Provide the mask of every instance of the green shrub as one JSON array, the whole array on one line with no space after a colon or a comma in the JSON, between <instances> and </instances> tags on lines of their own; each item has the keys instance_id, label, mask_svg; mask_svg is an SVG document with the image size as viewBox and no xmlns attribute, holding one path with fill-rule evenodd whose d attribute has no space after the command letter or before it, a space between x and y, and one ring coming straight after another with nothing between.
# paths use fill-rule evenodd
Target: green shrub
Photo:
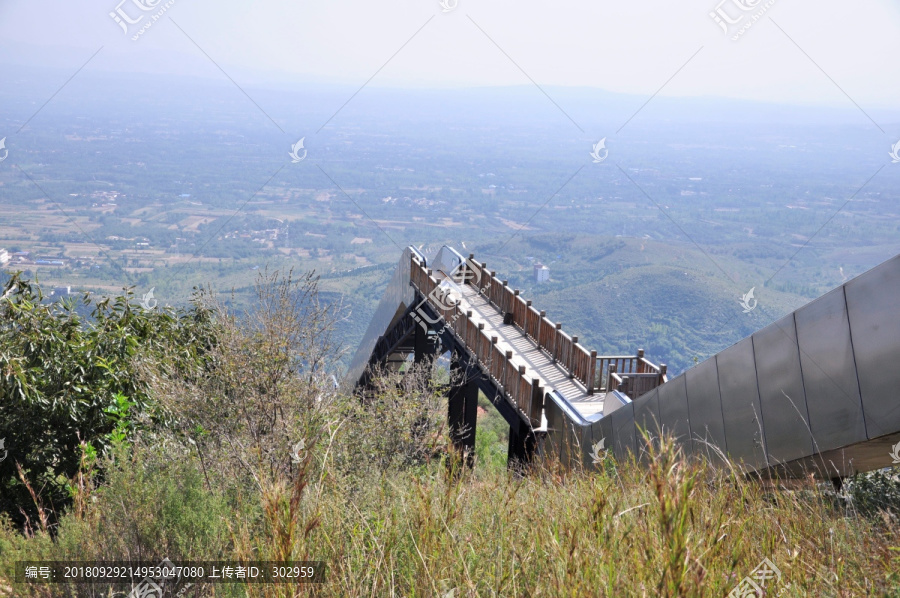
<instances>
[{"instance_id":1,"label":"green shrub","mask_svg":"<svg viewBox=\"0 0 900 598\"><path fill-rule=\"evenodd\" d=\"M317 303L315 280L274 274L261 280L259 309L243 319L215 305L216 335L203 350L206 367L178 367L147 354L135 366L135 387L147 393L144 402L121 390L103 404L102 451L77 443L74 472L64 481L72 507L61 517L55 535L37 529L30 537L6 519L0 526L0 595L66 596L65 586L10 587L15 560L80 559L313 559L327 562L327 582L320 586L255 585L194 587L194 596L422 596L448 598L468 596L727 596L767 558L780 572L766 581L765 595L817 596L900 595L900 526L894 514L896 482L875 474L852 479L847 487L857 509L836 509L813 481L799 481L800 488L764 487L735 466L715 468L700 460L687 461L668 438L653 442L642 460L612 463L608 454L600 471L570 470L548 456L539 456L526 476L512 475L490 455L502 449L503 420L482 418L480 460L487 467L447 468L446 377L428 364L379 377L365 397L338 391L327 385L330 315ZM146 405L154 405L171 418L131 427Z\"/></svg>"},{"instance_id":2,"label":"green shrub","mask_svg":"<svg viewBox=\"0 0 900 598\"><path fill-rule=\"evenodd\" d=\"M895 520L900 520L900 467L889 469L857 474L846 482L846 494L849 498L851 506L862 515L869 517L880 517L886 516Z\"/></svg>"},{"instance_id":3,"label":"green shrub","mask_svg":"<svg viewBox=\"0 0 900 598\"><path fill-rule=\"evenodd\" d=\"M138 425L165 423L166 414L160 410L135 372L138 357L164 358L171 374L187 368L201 367L214 335L210 313L198 298L191 309L145 311L130 304L131 292L94 304L90 319L79 316L93 304L88 294L75 301L45 303L39 286L15 274L5 287L0 305L0 439L4 439L8 455L0 464L0 513L5 513L19 525L34 528L51 524L71 501L70 481L79 470L82 441L99 454L105 454L114 438L130 432Z\"/></svg>"},{"instance_id":4,"label":"green shrub","mask_svg":"<svg viewBox=\"0 0 900 598\"><path fill-rule=\"evenodd\" d=\"M14 530L8 520L0 532L0 578L12 580L15 560L91 561L96 560L141 560L158 562L165 558L173 560L227 560L234 552L230 526L238 519L259 520L259 513L253 509L253 502L243 500L226 489L208 489L198 460L185 450L162 444L152 448L139 443L133 447L117 446L104 460L105 480L96 490L86 489L85 506L80 512L67 512L59 520L55 535L38 530L29 538ZM68 595L66 586L35 586L32 594L27 593L28 586L16 586L16 595L39 595L41 589L55 596Z\"/></svg>"}]
</instances>

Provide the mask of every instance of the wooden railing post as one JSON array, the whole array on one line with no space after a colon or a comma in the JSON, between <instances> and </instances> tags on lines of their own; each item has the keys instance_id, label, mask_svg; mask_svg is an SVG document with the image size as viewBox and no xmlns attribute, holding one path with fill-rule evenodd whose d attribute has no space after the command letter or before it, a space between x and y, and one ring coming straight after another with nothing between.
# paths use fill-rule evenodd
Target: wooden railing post
<instances>
[{"instance_id":1,"label":"wooden railing post","mask_svg":"<svg viewBox=\"0 0 900 598\"><path fill-rule=\"evenodd\" d=\"M512 397L515 402L515 396L513 390L513 383L509 380L510 368L512 364L512 356L513 354L511 350L507 350L504 355L505 359L505 362L501 371L501 384L507 393L512 396Z\"/></svg>"},{"instance_id":2,"label":"wooden railing post","mask_svg":"<svg viewBox=\"0 0 900 598\"><path fill-rule=\"evenodd\" d=\"M482 333L485 327L484 322L479 322L477 328L477 332L475 332L475 347L473 347L473 352L476 358L479 362L484 363L483 358L485 357L481 354L483 351L483 342L484 336Z\"/></svg>"},{"instance_id":3,"label":"wooden railing post","mask_svg":"<svg viewBox=\"0 0 900 598\"><path fill-rule=\"evenodd\" d=\"M510 293L507 280L502 280L502 287L498 296L499 303L498 307L503 315L503 323L506 325L510 324L512 320L512 315L511 313L512 309Z\"/></svg>"},{"instance_id":4,"label":"wooden railing post","mask_svg":"<svg viewBox=\"0 0 900 598\"><path fill-rule=\"evenodd\" d=\"M523 382L526 369L525 365L519 365L517 369L518 375L516 378L515 387L515 394L514 401L520 411L527 415L527 410L526 397L523 396L522 387L523 389Z\"/></svg>"},{"instance_id":5,"label":"wooden railing post","mask_svg":"<svg viewBox=\"0 0 900 598\"><path fill-rule=\"evenodd\" d=\"M641 347L637 351L635 373L644 373L644 364L642 360L644 356L644 351Z\"/></svg>"},{"instance_id":6,"label":"wooden railing post","mask_svg":"<svg viewBox=\"0 0 900 598\"><path fill-rule=\"evenodd\" d=\"M516 325L517 324L521 326L522 322L517 322L516 312L519 308L519 302L518 300L520 292L519 289L513 289L512 294L509 298L510 304L508 307L508 311L510 312L510 324Z\"/></svg>"},{"instance_id":7,"label":"wooden railing post","mask_svg":"<svg viewBox=\"0 0 900 598\"><path fill-rule=\"evenodd\" d=\"M529 403L528 415L533 427L537 427L540 426L541 420L541 414L543 407L543 390L540 386L540 380L536 378L532 378L530 404Z\"/></svg>"},{"instance_id":8,"label":"wooden railing post","mask_svg":"<svg viewBox=\"0 0 900 598\"><path fill-rule=\"evenodd\" d=\"M593 349L590 353L590 360L588 366L587 378L589 382L587 386L588 391L588 395L593 395L595 390L596 363L597 359L597 351ZM599 383L597 383L598 387Z\"/></svg>"},{"instance_id":9,"label":"wooden railing post","mask_svg":"<svg viewBox=\"0 0 900 598\"><path fill-rule=\"evenodd\" d=\"M562 323L557 322L555 325L555 330L553 338L553 346L551 352L552 358L554 363L558 363L559 341L559 336L561 332Z\"/></svg>"},{"instance_id":10,"label":"wooden railing post","mask_svg":"<svg viewBox=\"0 0 900 598\"><path fill-rule=\"evenodd\" d=\"M572 345L570 353L567 360L568 362L567 367L569 374L569 378L571 379L575 377L576 361L576 356L577 354L575 349L578 343L578 335L572 335Z\"/></svg>"}]
</instances>

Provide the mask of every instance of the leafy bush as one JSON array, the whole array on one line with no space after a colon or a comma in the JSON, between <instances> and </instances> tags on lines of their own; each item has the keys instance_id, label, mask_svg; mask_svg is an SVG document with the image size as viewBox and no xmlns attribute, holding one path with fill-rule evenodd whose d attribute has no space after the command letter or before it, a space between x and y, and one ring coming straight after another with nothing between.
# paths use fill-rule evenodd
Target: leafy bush
<instances>
[{"instance_id":1,"label":"leafy bush","mask_svg":"<svg viewBox=\"0 0 900 598\"><path fill-rule=\"evenodd\" d=\"M170 373L201 366L214 338L214 324L199 295L190 310L143 310L131 305L132 291L127 290L120 296L95 303L89 318L78 314L91 309L92 300L87 294L73 301L45 302L39 286L15 274L6 284L0 303L0 437L9 453L0 464L0 512L10 515L20 526L40 520L42 507L48 510L50 522L71 500L70 480L79 472L82 442L87 443L87 450L104 454L114 440L132 432L135 426L166 422L166 415L155 403L135 372L139 359L164 357Z\"/></svg>"},{"instance_id":2,"label":"leafy bush","mask_svg":"<svg viewBox=\"0 0 900 598\"><path fill-rule=\"evenodd\" d=\"M882 470L857 474L847 481L846 493L853 508L862 515L893 518L895 522L900 520L900 467L887 470Z\"/></svg>"},{"instance_id":3,"label":"leafy bush","mask_svg":"<svg viewBox=\"0 0 900 598\"><path fill-rule=\"evenodd\" d=\"M13 579L15 560L57 560L80 561L111 560L140 560L159 562L166 558L176 562L184 560L221 560L232 556L231 522L241 519L254 520L260 517L252 501L243 501L223 489L208 489L198 459L185 450L167 443L149 447L140 442L133 446L119 444L103 459L104 483L95 490L87 489L83 507L61 515L54 535L40 530L27 537L0 522L0 548L0 578ZM61 585L51 586L17 587L15 595L42 596L84 596L90 588L77 586L79 591Z\"/></svg>"},{"instance_id":4,"label":"leafy bush","mask_svg":"<svg viewBox=\"0 0 900 598\"><path fill-rule=\"evenodd\" d=\"M275 275L261 278L258 308L240 319L214 304L215 334L198 354L204 358L183 367L149 353L116 363L134 368L134 395L108 386L101 450L91 453L86 442L76 446L76 472L70 484L73 508L62 515L55 535L39 530L29 537L0 519L0 596L67 596L65 586L21 586L10 581L15 561L84 558L320 560L327 562L327 583L317 586L218 585L192 588L193 596L436 596L454 598L465 596L728 595L768 558L779 574L764 581L766 595L900 595L900 526L890 512L896 484L872 474L848 484L858 509L834 509L813 481L799 481L799 490L776 486L766 493L737 466L714 469L701 460L687 461L668 438L650 443L641 461L607 463L598 471L569 470L549 457L539 457L527 476L511 475L504 467L447 468L445 380L428 365L379 377L372 392L363 397L336 390L328 383L331 313L318 303L315 279ZM150 406L164 414L144 425L131 426ZM857 513L882 514L873 519Z\"/></svg>"}]
</instances>

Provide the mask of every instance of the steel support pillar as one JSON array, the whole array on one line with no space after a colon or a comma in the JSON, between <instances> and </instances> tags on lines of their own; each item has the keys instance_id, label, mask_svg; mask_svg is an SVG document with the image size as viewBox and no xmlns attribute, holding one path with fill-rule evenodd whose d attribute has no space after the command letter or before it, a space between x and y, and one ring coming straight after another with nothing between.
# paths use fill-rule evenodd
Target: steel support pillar
<instances>
[{"instance_id":1,"label":"steel support pillar","mask_svg":"<svg viewBox=\"0 0 900 598\"><path fill-rule=\"evenodd\" d=\"M463 379L464 371L455 356L451 360L450 375L451 379L449 391L448 412L448 426L451 442L454 448L461 451L462 449L462 436L465 408L465 392L466 388Z\"/></svg>"},{"instance_id":2,"label":"steel support pillar","mask_svg":"<svg viewBox=\"0 0 900 598\"><path fill-rule=\"evenodd\" d=\"M477 380L467 378L465 369L455 354L451 359L451 379L449 393L448 422L452 444L458 450L465 455L467 466L474 467L475 449L475 439L477 423L478 391Z\"/></svg>"},{"instance_id":3,"label":"steel support pillar","mask_svg":"<svg viewBox=\"0 0 900 598\"><path fill-rule=\"evenodd\" d=\"M533 431L529 425L521 420L515 424L510 426L508 450L508 469L520 470L531 463L535 451L536 443L536 439Z\"/></svg>"},{"instance_id":4,"label":"steel support pillar","mask_svg":"<svg viewBox=\"0 0 900 598\"><path fill-rule=\"evenodd\" d=\"M418 364L433 356L437 350L437 345L434 341L435 339L428 334L420 325L416 325L414 335L414 363Z\"/></svg>"}]
</instances>

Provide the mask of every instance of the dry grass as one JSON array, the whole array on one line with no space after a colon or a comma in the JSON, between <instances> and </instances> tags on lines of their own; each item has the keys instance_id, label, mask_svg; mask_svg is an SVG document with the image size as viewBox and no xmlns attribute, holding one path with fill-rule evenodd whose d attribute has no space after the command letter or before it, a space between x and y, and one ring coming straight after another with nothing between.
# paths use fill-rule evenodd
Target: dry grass
<instances>
[{"instance_id":1,"label":"dry grass","mask_svg":"<svg viewBox=\"0 0 900 598\"><path fill-rule=\"evenodd\" d=\"M198 558L313 559L328 562L327 584L315 586L249 586L248 596L433 596L445 598L469 596L726 596L767 557L781 572L766 583L766 595L813 596L900 596L900 525L887 513L867 518L840 504L814 483L804 488L768 490L727 470L685 463L670 444L653 454L648 465L606 463L601 472L567 472L554 463L540 463L525 479L496 471L468 471L452 476L441 460L412 467L377 467L361 458L359 468L322 471L327 451L346 451L355 441L339 434L330 442L321 442L288 481L263 487L257 495L228 500L226 488L205 489L199 463L187 456L167 473L160 457L146 452L126 466L153 470L153 478L121 472L110 476L115 488L100 488L81 514L64 516L55 541L42 531L27 539L7 530L0 538L0 571L10 584L12 560L84 558L81 554L111 558ZM240 587L197 586L185 595L206 596L241 595ZM43 594L16 586L14 595L63 596L61 587L45 585ZM142 536L180 554L159 554L140 546ZM196 539L209 538L204 545L190 545L191 526L198 526ZM195 481L182 489L191 496L178 497L178 484L188 476ZM168 512L170 530L161 525L156 510ZM182 513L170 513L182 498L185 502ZM206 528L224 529L225 539ZM203 510L215 517L195 518ZM183 540L166 542L167 534Z\"/></svg>"},{"instance_id":2,"label":"dry grass","mask_svg":"<svg viewBox=\"0 0 900 598\"><path fill-rule=\"evenodd\" d=\"M552 460L538 460L524 478L492 467L465 469L446 445L444 379L427 368L414 368L402 379L385 374L365 398L330 391L318 360L334 348L329 311L319 308L311 278L300 281L306 295L291 292L296 281L275 276L273 285L259 288L259 310L242 323L224 313L225 330L214 350L216 368L176 380L148 364L160 404L170 406L178 424L131 439L96 468L73 479L74 505L51 530L37 521L27 535L0 520L0 596L68 596L65 586L13 584L15 561L108 559L183 560L316 560L328 563L327 583L319 585L240 586L227 584L191 587L181 596L386 596L459 598L471 596L727 596L767 558L780 572L764 581L765 596L900 596L900 481L853 482L843 497L812 481L787 488L765 487L745 477L735 465L713 468L703 462L687 462L671 442L651 443L642 462L615 463L609 456L596 471L568 470Z\"/></svg>"}]
</instances>

